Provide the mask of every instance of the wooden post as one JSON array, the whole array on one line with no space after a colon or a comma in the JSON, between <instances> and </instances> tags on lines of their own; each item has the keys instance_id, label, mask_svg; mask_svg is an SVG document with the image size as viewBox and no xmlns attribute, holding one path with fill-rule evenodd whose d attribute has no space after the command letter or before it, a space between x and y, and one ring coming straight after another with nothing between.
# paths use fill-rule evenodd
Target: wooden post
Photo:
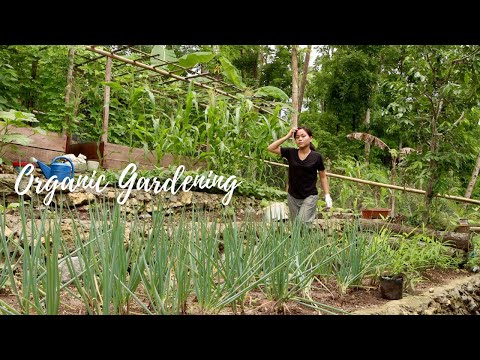
<instances>
[{"instance_id":1,"label":"wooden post","mask_svg":"<svg viewBox=\"0 0 480 360\"><path fill-rule=\"evenodd\" d=\"M72 91L74 78L73 76L74 60L75 48L71 47L69 50L69 65L67 75L67 82L65 96L65 105L68 112L72 111L71 110L70 102L70 98ZM65 128L66 136L65 152L66 154L69 150L71 139L70 127L71 119L71 114L67 114L65 118L66 126Z\"/></svg>"},{"instance_id":2,"label":"wooden post","mask_svg":"<svg viewBox=\"0 0 480 360\"><path fill-rule=\"evenodd\" d=\"M308 70L309 66L310 58L310 56L312 45L308 45L306 50L303 69L301 82L299 86L298 101L298 114L300 115L301 113L303 100L304 96L304 92L306 87Z\"/></svg>"},{"instance_id":3,"label":"wooden post","mask_svg":"<svg viewBox=\"0 0 480 360\"><path fill-rule=\"evenodd\" d=\"M292 120L291 127L298 127L298 66L297 49L296 45L292 45L291 65L292 67L292 108L293 106L292 115Z\"/></svg>"},{"instance_id":4,"label":"wooden post","mask_svg":"<svg viewBox=\"0 0 480 360\"><path fill-rule=\"evenodd\" d=\"M104 98L103 115L102 130L101 143L106 144L108 139L108 128L109 112L110 90L110 86L106 85L104 89ZM111 82L112 65L112 57L107 57L106 61L105 82ZM103 162L103 155L105 154L101 153L102 159L99 161Z\"/></svg>"}]
</instances>

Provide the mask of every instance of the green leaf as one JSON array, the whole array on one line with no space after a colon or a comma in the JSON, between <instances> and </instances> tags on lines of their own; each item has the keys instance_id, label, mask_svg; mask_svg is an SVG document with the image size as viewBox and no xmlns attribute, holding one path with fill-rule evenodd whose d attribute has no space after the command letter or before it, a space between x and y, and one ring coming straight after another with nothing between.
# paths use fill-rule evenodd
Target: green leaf
<instances>
[{"instance_id":1,"label":"green leaf","mask_svg":"<svg viewBox=\"0 0 480 360\"><path fill-rule=\"evenodd\" d=\"M190 68L200 63L206 63L210 61L215 55L214 53L210 52L195 52L193 53L182 56L177 63L183 67Z\"/></svg>"},{"instance_id":2,"label":"green leaf","mask_svg":"<svg viewBox=\"0 0 480 360\"><path fill-rule=\"evenodd\" d=\"M5 111L0 111L0 119L10 120L15 121L15 120L19 121L32 122L38 122L38 120L36 119L34 114L25 112L17 111L12 109L7 112Z\"/></svg>"},{"instance_id":3,"label":"green leaf","mask_svg":"<svg viewBox=\"0 0 480 360\"><path fill-rule=\"evenodd\" d=\"M283 101L287 100L289 98L287 94L282 90L276 87L272 86L266 86L260 88L256 90L253 96L257 97L266 96L270 96Z\"/></svg>"},{"instance_id":4,"label":"green leaf","mask_svg":"<svg viewBox=\"0 0 480 360\"><path fill-rule=\"evenodd\" d=\"M15 114L11 112L0 111L0 117L1 119L10 120L15 120Z\"/></svg>"},{"instance_id":5,"label":"green leaf","mask_svg":"<svg viewBox=\"0 0 480 360\"><path fill-rule=\"evenodd\" d=\"M151 58L151 65L160 65L166 63L164 62L169 62L176 61L177 59L173 50L167 49L166 49L164 45L155 45L152 50L151 53L152 56L156 56Z\"/></svg>"},{"instance_id":6,"label":"green leaf","mask_svg":"<svg viewBox=\"0 0 480 360\"><path fill-rule=\"evenodd\" d=\"M220 61L222 66L223 73L226 77L229 80L234 84L241 88L242 90L246 87L244 83L242 81L241 75L239 74L237 69L225 57L220 57Z\"/></svg>"},{"instance_id":7,"label":"green leaf","mask_svg":"<svg viewBox=\"0 0 480 360\"><path fill-rule=\"evenodd\" d=\"M146 88L145 89L145 90L147 93L151 102L153 107L155 107L155 99L154 95L150 89Z\"/></svg>"},{"instance_id":8,"label":"green leaf","mask_svg":"<svg viewBox=\"0 0 480 360\"><path fill-rule=\"evenodd\" d=\"M106 86L110 86L111 88L115 90L120 91L122 90L122 86L119 83L115 82L102 82L102 84Z\"/></svg>"},{"instance_id":9,"label":"green leaf","mask_svg":"<svg viewBox=\"0 0 480 360\"><path fill-rule=\"evenodd\" d=\"M1 136L1 141L5 143L10 143L14 142L21 145L28 145L31 141L31 139L30 139L25 136L21 134L9 134Z\"/></svg>"}]
</instances>

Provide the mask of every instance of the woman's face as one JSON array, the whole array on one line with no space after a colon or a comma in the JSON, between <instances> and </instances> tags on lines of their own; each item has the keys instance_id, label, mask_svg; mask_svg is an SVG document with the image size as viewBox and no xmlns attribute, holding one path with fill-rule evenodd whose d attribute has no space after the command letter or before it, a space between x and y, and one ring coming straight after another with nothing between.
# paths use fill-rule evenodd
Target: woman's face
<instances>
[{"instance_id":1,"label":"woman's face","mask_svg":"<svg viewBox=\"0 0 480 360\"><path fill-rule=\"evenodd\" d=\"M298 147L301 148L309 147L310 143L312 139L307 133L304 129L298 129L295 135L295 140L297 144Z\"/></svg>"}]
</instances>

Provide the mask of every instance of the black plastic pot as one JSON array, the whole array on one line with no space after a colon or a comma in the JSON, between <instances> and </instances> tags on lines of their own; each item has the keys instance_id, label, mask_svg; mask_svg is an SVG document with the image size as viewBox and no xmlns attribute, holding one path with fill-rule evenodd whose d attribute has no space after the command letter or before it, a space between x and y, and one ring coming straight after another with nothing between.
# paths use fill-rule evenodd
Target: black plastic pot
<instances>
[{"instance_id":1,"label":"black plastic pot","mask_svg":"<svg viewBox=\"0 0 480 360\"><path fill-rule=\"evenodd\" d=\"M385 299L394 300L401 299L403 294L403 275L384 276L386 275L380 277L380 292L381 296Z\"/></svg>"}]
</instances>

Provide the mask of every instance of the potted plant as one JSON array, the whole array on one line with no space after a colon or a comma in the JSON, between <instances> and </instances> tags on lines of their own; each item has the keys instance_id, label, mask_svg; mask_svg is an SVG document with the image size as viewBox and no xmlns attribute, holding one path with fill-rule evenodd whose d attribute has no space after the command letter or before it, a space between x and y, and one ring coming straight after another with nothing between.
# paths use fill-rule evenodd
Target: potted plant
<instances>
[{"instance_id":1,"label":"potted plant","mask_svg":"<svg viewBox=\"0 0 480 360\"><path fill-rule=\"evenodd\" d=\"M396 273L385 271L380 277L379 289L381 294L382 298L392 300L402 299L403 295L403 287L404 277L402 273Z\"/></svg>"},{"instance_id":2,"label":"potted plant","mask_svg":"<svg viewBox=\"0 0 480 360\"><path fill-rule=\"evenodd\" d=\"M374 208L372 209L362 209L362 218L367 219L378 219L385 218L389 216L391 210L387 208Z\"/></svg>"},{"instance_id":3,"label":"potted plant","mask_svg":"<svg viewBox=\"0 0 480 360\"><path fill-rule=\"evenodd\" d=\"M403 298L403 293L405 278L405 264L402 257L393 256L395 250L392 249L390 261L388 265L380 276L379 289L381 297L385 299L391 300L395 300Z\"/></svg>"}]
</instances>

